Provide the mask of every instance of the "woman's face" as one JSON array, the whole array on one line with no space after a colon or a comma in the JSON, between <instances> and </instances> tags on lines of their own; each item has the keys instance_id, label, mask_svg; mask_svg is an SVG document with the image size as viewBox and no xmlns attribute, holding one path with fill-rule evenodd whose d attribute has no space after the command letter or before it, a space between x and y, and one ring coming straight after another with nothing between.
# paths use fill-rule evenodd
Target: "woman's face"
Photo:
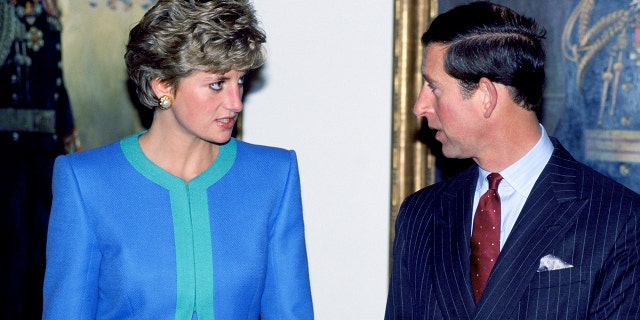
<instances>
[{"instance_id":1,"label":"woman's face","mask_svg":"<svg viewBox=\"0 0 640 320\"><path fill-rule=\"evenodd\" d=\"M224 74L218 74L203 72L196 72L181 80L175 95L173 104L170 110L173 112L179 129L183 130L187 133L207 141L219 144L225 143L229 140L238 116L243 107L241 100L243 93L244 72L232 70Z\"/></svg>"}]
</instances>

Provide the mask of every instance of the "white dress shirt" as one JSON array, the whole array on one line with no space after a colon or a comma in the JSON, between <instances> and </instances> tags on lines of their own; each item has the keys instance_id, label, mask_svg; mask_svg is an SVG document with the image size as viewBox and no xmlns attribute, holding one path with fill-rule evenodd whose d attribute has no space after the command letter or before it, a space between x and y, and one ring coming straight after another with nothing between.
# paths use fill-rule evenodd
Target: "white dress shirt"
<instances>
[{"instance_id":1,"label":"white dress shirt","mask_svg":"<svg viewBox=\"0 0 640 320\"><path fill-rule=\"evenodd\" d=\"M498 192L501 202L501 218L500 241L500 249L502 249L532 189L534 184L548 162L553 152L554 147L543 126L540 125L542 134L539 140L533 148L523 157L507 168L498 173L504 178L500 183L498 188ZM487 176L491 173L479 167L479 174L474 197L474 209L472 219L475 217L475 209L478 205L480 196L488 190L488 185ZM473 223L471 227L473 230Z\"/></svg>"}]
</instances>

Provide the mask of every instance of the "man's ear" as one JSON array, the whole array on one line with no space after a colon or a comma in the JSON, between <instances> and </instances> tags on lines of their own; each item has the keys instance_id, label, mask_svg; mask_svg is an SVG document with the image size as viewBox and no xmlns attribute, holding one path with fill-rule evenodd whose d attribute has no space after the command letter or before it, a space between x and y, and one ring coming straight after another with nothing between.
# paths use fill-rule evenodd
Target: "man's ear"
<instances>
[{"instance_id":1,"label":"man's ear","mask_svg":"<svg viewBox=\"0 0 640 320\"><path fill-rule=\"evenodd\" d=\"M498 98L498 94L497 89L494 83L490 80L484 77L479 80L479 85L478 89L480 94L482 94L482 105L483 115L485 118L489 118L495 109L497 104Z\"/></svg>"},{"instance_id":2,"label":"man's ear","mask_svg":"<svg viewBox=\"0 0 640 320\"><path fill-rule=\"evenodd\" d=\"M159 98L166 95L172 96L172 89L170 85L159 78L156 78L151 81L151 86L157 98Z\"/></svg>"}]
</instances>

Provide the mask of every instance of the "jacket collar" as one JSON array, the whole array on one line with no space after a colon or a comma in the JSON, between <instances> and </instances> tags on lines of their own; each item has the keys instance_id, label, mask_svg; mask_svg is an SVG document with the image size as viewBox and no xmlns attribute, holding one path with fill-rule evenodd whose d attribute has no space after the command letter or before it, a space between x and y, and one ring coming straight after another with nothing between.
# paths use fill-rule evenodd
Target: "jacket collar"
<instances>
[{"instance_id":1,"label":"jacket collar","mask_svg":"<svg viewBox=\"0 0 640 320\"><path fill-rule=\"evenodd\" d=\"M517 305L531 278L535 275L540 259L554 242L558 239L573 225L579 212L585 207L587 201L579 195L580 178L577 161L552 137L555 148L552 156L536 182L497 261L481 300L476 306L473 300L469 274L469 247L474 188L476 184L478 171L476 164L448 181L449 185L444 194L443 209L434 227L434 254L433 259L436 294L444 310L455 310L456 316L461 319L486 319L490 317L499 318L517 309Z\"/></svg>"}]
</instances>

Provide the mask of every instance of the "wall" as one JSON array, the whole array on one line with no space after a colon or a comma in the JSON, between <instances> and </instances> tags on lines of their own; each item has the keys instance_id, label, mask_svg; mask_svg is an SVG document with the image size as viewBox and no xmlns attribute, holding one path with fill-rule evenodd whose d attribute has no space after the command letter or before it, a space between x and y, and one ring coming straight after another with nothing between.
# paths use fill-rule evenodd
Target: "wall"
<instances>
[{"instance_id":1,"label":"wall","mask_svg":"<svg viewBox=\"0 0 640 320\"><path fill-rule=\"evenodd\" d=\"M264 84L247 95L244 113L243 136L246 141L295 149L299 159L313 296L317 319L383 319L387 291L390 176L393 5L393 1L337 0L296 2L283 0L255 1L256 9L263 22L268 38L269 60L259 75Z\"/></svg>"}]
</instances>

